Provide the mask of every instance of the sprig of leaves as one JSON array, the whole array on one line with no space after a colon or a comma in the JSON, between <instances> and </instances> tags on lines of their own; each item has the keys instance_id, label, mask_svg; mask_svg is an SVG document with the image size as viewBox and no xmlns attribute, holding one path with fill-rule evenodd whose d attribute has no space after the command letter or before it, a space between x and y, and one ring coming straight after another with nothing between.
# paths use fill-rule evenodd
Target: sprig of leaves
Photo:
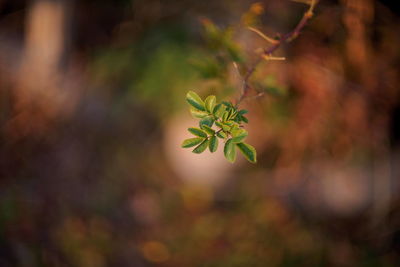
<instances>
[{"instance_id":1,"label":"sprig of leaves","mask_svg":"<svg viewBox=\"0 0 400 267\"><path fill-rule=\"evenodd\" d=\"M223 101L219 104L213 94L203 100L194 91L189 91L186 96L186 100L190 106L190 111L193 117L199 119L199 127L193 127L187 129L195 137L184 140L181 146L185 148L195 147L192 152L199 154L203 152L208 148L210 152L214 152L218 149L219 139L223 140L224 144L224 154L227 160L232 163L236 160L236 154L237 148L249 162L256 163L256 151L254 147L244 142L248 133L243 127L243 123L248 123L248 119L244 116L248 110L240 110L230 102Z\"/></svg>"},{"instance_id":2,"label":"sprig of leaves","mask_svg":"<svg viewBox=\"0 0 400 267\"><path fill-rule=\"evenodd\" d=\"M247 119L244 115L248 112L245 110L239 110L239 105L245 98L249 96L248 89L260 87L258 82L254 82L250 79L255 72L258 65L264 60L285 60L285 57L275 56L274 53L283 44L293 41L300 33L307 23L313 16L313 12L318 0L291 0L309 5L309 7L293 30L285 34L280 34L272 38L256 28L257 25L260 21L259 16L265 11L261 3L256 3L251 6L249 11L242 18L242 23L250 30L258 35L270 44L268 47L261 47L255 50L260 53L259 58L250 64L244 57L240 47L233 39L234 28L221 29L216 25L206 18L202 20L205 32L205 36L212 51L219 56L212 60L208 60L202 64L196 63L197 67L204 78L221 78L223 85L226 81L226 75L219 74L219 72L227 71L228 61L233 61L233 64L243 80L241 92L234 106L231 102L225 102L217 103L215 95L211 95L203 100L194 91L189 91L186 96L186 100L190 105L190 111L192 116L199 119L199 128L191 128L187 129L196 137L184 140L182 144L183 148L195 147L193 153L203 153L208 147L211 152L217 151L219 139L224 140L224 154L227 160L233 163L236 158L236 154L237 148L249 162L256 163L256 150L250 145L243 142L249 133L243 128L243 123L248 123ZM256 97L262 96L265 92L273 94L278 92L273 86L272 90L264 90L256 95Z\"/></svg>"}]
</instances>

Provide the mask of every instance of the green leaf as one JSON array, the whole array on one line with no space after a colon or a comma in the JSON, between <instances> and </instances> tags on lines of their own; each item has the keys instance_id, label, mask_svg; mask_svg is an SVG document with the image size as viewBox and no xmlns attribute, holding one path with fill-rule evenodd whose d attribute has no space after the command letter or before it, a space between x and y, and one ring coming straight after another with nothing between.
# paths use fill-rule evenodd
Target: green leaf
<instances>
[{"instance_id":1,"label":"green leaf","mask_svg":"<svg viewBox=\"0 0 400 267\"><path fill-rule=\"evenodd\" d=\"M237 116L237 111L236 110L232 110L231 114L229 115L228 120L232 120L236 118L235 117Z\"/></svg>"},{"instance_id":2,"label":"green leaf","mask_svg":"<svg viewBox=\"0 0 400 267\"><path fill-rule=\"evenodd\" d=\"M241 121L246 122L244 123L248 123L248 119L246 117L242 116L241 117Z\"/></svg>"},{"instance_id":3,"label":"green leaf","mask_svg":"<svg viewBox=\"0 0 400 267\"><path fill-rule=\"evenodd\" d=\"M224 121L224 123L227 119L229 115L229 112L231 111L225 111L222 116L222 121Z\"/></svg>"},{"instance_id":4,"label":"green leaf","mask_svg":"<svg viewBox=\"0 0 400 267\"><path fill-rule=\"evenodd\" d=\"M203 111L201 111L193 107L190 108L191 115L195 118L203 118L209 115L207 112Z\"/></svg>"},{"instance_id":5,"label":"green leaf","mask_svg":"<svg viewBox=\"0 0 400 267\"><path fill-rule=\"evenodd\" d=\"M221 131L219 131L216 135L220 138L224 139L227 138L227 134L225 132Z\"/></svg>"},{"instance_id":6,"label":"green leaf","mask_svg":"<svg viewBox=\"0 0 400 267\"><path fill-rule=\"evenodd\" d=\"M215 106L213 112L214 115L218 118L220 118L223 114L225 110L225 107L221 104L219 104Z\"/></svg>"},{"instance_id":7,"label":"green leaf","mask_svg":"<svg viewBox=\"0 0 400 267\"><path fill-rule=\"evenodd\" d=\"M223 129L225 131L229 131L230 130L230 126L224 124L220 122L216 121L215 124L219 127Z\"/></svg>"},{"instance_id":8,"label":"green leaf","mask_svg":"<svg viewBox=\"0 0 400 267\"><path fill-rule=\"evenodd\" d=\"M206 117L202 119L201 119L199 123L199 126L202 127L204 125L208 125L206 126L212 127L213 123L214 123L214 119L211 117Z\"/></svg>"},{"instance_id":9,"label":"green leaf","mask_svg":"<svg viewBox=\"0 0 400 267\"><path fill-rule=\"evenodd\" d=\"M235 161L236 157L236 148L234 142L230 139L225 143L224 150L224 154L227 160L232 163Z\"/></svg>"},{"instance_id":10,"label":"green leaf","mask_svg":"<svg viewBox=\"0 0 400 267\"><path fill-rule=\"evenodd\" d=\"M220 102L225 105L225 106L229 108L234 106L233 105L231 102L224 101Z\"/></svg>"},{"instance_id":11,"label":"green leaf","mask_svg":"<svg viewBox=\"0 0 400 267\"><path fill-rule=\"evenodd\" d=\"M248 113L248 111L244 109L242 111L241 109L238 113L239 115L243 115Z\"/></svg>"},{"instance_id":12,"label":"green leaf","mask_svg":"<svg viewBox=\"0 0 400 267\"><path fill-rule=\"evenodd\" d=\"M208 126L204 124L200 126L202 127L201 128L206 132L211 135L215 135L215 130L214 130Z\"/></svg>"},{"instance_id":13,"label":"green leaf","mask_svg":"<svg viewBox=\"0 0 400 267\"><path fill-rule=\"evenodd\" d=\"M188 131L195 135L199 137L207 138L207 136L208 136L206 132L198 128L188 128Z\"/></svg>"},{"instance_id":14,"label":"green leaf","mask_svg":"<svg viewBox=\"0 0 400 267\"><path fill-rule=\"evenodd\" d=\"M203 111L207 110L205 108L205 104L198 94L192 91L189 91L186 96L186 99L188 103L194 107L199 110Z\"/></svg>"},{"instance_id":15,"label":"green leaf","mask_svg":"<svg viewBox=\"0 0 400 267\"><path fill-rule=\"evenodd\" d=\"M208 96L205 100L205 106L207 111L211 113L212 113L216 104L216 97L213 95Z\"/></svg>"},{"instance_id":16,"label":"green leaf","mask_svg":"<svg viewBox=\"0 0 400 267\"><path fill-rule=\"evenodd\" d=\"M230 120L235 118L237 114L237 112L236 108L232 107L230 108L228 108L228 114L226 120Z\"/></svg>"},{"instance_id":17,"label":"green leaf","mask_svg":"<svg viewBox=\"0 0 400 267\"><path fill-rule=\"evenodd\" d=\"M231 120L224 122L222 123L224 124L231 127L238 128L239 126L239 124L234 121L229 121Z\"/></svg>"},{"instance_id":18,"label":"green leaf","mask_svg":"<svg viewBox=\"0 0 400 267\"><path fill-rule=\"evenodd\" d=\"M233 121L229 121L230 123L229 125L231 126L230 131L231 132L235 132L236 130L236 132L240 130L241 130L241 129L238 123ZM227 122L226 124L228 124Z\"/></svg>"},{"instance_id":19,"label":"green leaf","mask_svg":"<svg viewBox=\"0 0 400 267\"><path fill-rule=\"evenodd\" d=\"M210 152L215 152L217 150L218 146L218 140L216 136L211 136L210 140L209 141L209 148Z\"/></svg>"},{"instance_id":20,"label":"green leaf","mask_svg":"<svg viewBox=\"0 0 400 267\"><path fill-rule=\"evenodd\" d=\"M231 135L234 137L238 136L242 131L247 131L239 127L239 125L235 124L231 129Z\"/></svg>"},{"instance_id":21,"label":"green leaf","mask_svg":"<svg viewBox=\"0 0 400 267\"><path fill-rule=\"evenodd\" d=\"M248 144L244 143L237 143L236 145L247 160L252 163L256 163L257 162L256 155L256 151L254 147Z\"/></svg>"},{"instance_id":22,"label":"green leaf","mask_svg":"<svg viewBox=\"0 0 400 267\"><path fill-rule=\"evenodd\" d=\"M237 129L239 130L232 131L232 133L233 139L232 137L233 142L238 143L242 141L248 136L248 132L246 130L242 129Z\"/></svg>"},{"instance_id":23,"label":"green leaf","mask_svg":"<svg viewBox=\"0 0 400 267\"><path fill-rule=\"evenodd\" d=\"M181 145L182 148L189 148L197 145L201 143L204 139L205 138L196 137L198 138L192 138L184 140L182 144Z\"/></svg>"},{"instance_id":24,"label":"green leaf","mask_svg":"<svg viewBox=\"0 0 400 267\"><path fill-rule=\"evenodd\" d=\"M209 141L210 140L206 139L191 152L198 154L199 154L203 152L207 149L209 142Z\"/></svg>"},{"instance_id":25,"label":"green leaf","mask_svg":"<svg viewBox=\"0 0 400 267\"><path fill-rule=\"evenodd\" d=\"M226 120L229 120L231 117L234 111L232 108L230 109L229 110Z\"/></svg>"}]
</instances>

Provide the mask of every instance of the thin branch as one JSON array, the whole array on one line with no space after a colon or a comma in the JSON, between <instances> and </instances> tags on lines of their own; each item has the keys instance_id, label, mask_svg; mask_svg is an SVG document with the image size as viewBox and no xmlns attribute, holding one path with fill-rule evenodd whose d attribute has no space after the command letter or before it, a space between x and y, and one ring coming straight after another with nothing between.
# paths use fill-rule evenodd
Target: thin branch
<instances>
[{"instance_id":1,"label":"thin branch","mask_svg":"<svg viewBox=\"0 0 400 267\"><path fill-rule=\"evenodd\" d=\"M263 54L262 57L266 60L275 60L282 61L287 59L284 57L277 57L269 55L267 55Z\"/></svg>"},{"instance_id":2,"label":"thin branch","mask_svg":"<svg viewBox=\"0 0 400 267\"><path fill-rule=\"evenodd\" d=\"M280 41L267 36L263 33L257 29L249 26L250 27L246 27L250 30L256 33L261 37L268 42L272 44L275 44L279 42Z\"/></svg>"},{"instance_id":3,"label":"thin branch","mask_svg":"<svg viewBox=\"0 0 400 267\"><path fill-rule=\"evenodd\" d=\"M235 62L233 62L233 65L239 76L240 78L242 76L240 71L239 68L238 64Z\"/></svg>"},{"instance_id":4,"label":"thin branch","mask_svg":"<svg viewBox=\"0 0 400 267\"><path fill-rule=\"evenodd\" d=\"M254 73L258 65L261 63L262 59L266 57L273 58L272 55L283 43L287 43L293 41L297 37L308 22L313 16L313 12L316 6L317 0L311 0L309 4L309 8L307 10L304 14L299 22L293 30L284 35L279 39L273 41L277 41L273 45L268 48L264 48L262 54L251 66L243 77L242 90L236 104L236 108L241 103L246 96L250 87L248 83L250 78ZM270 39L269 37L266 38Z\"/></svg>"}]
</instances>

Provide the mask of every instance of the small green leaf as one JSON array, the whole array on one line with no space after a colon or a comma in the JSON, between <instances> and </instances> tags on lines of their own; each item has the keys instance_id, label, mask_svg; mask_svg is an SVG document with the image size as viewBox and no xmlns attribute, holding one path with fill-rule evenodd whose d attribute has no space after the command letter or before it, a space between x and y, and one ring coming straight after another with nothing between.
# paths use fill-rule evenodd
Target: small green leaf
<instances>
[{"instance_id":1,"label":"small green leaf","mask_svg":"<svg viewBox=\"0 0 400 267\"><path fill-rule=\"evenodd\" d=\"M238 123L237 123L233 121L229 121L230 122L229 126L230 124L230 130L229 130L232 134L232 132L236 132L240 130L241 130L241 129ZM228 123L228 122L224 124L227 124L228 126Z\"/></svg>"},{"instance_id":2,"label":"small green leaf","mask_svg":"<svg viewBox=\"0 0 400 267\"><path fill-rule=\"evenodd\" d=\"M202 119L201 119L199 123L199 126L202 127L202 125L206 125L210 127L212 127L213 123L214 123L214 119L211 117L206 117Z\"/></svg>"},{"instance_id":3,"label":"small green leaf","mask_svg":"<svg viewBox=\"0 0 400 267\"><path fill-rule=\"evenodd\" d=\"M237 143L236 145L248 161L252 163L256 163L257 162L256 155L256 151L254 147L248 144L244 143Z\"/></svg>"},{"instance_id":4,"label":"small green leaf","mask_svg":"<svg viewBox=\"0 0 400 267\"><path fill-rule=\"evenodd\" d=\"M200 126L202 127L201 128L206 132L211 135L215 135L215 130L214 130L208 126L204 124Z\"/></svg>"},{"instance_id":5,"label":"small green leaf","mask_svg":"<svg viewBox=\"0 0 400 267\"><path fill-rule=\"evenodd\" d=\"M242 131L247 131L239 127L239 125L235 124L231 129L231 135L234 137L238 136Z\"/></svg>"},{"instance_id":6,"label":"small green leaf","mask_svg":"<svg viewBox=\"0 0 400 267\"><path fill-rule=\"evenodd\" d=\"M248 136L248 132L246 130L242 129L237 129L239 130L232 131L232 133L233 139L232 137L233 142L238 143L242 141Z\"/></svg>"},{"instance_id":7,"label":"small green leaf","mask_svg":"<svg viewBox=\"0 0 400 267\"><path fill-rule=\"evenodd\" d=\"M246 117L242 116L241 117L241 121L246 122L244 123L248 123L248 119Z\"/></svg>"},{"instance_id":8,"label":"small green leaf","mask_svg":"<svg viewBox=\"0 0 400 267\"><path fill-rule=\"evenodd\" d=\"M225 144L224 149L224 154L227 160L232 163L235 161L236 157L236 149L235 145L232 140L233 139L229 139Z\"/></svg>"},{"instance_id":9,"label":"small green leaf","mask_svg":"<svg viewBox=\"0 0 400 267\"><path fill-rule=\"evenodd\" d=\"M248 111L244 109L237 112L239 113L237 114L242 115L249 113L248 112Z\"/></svg>"},{"instance_id":10,"label":"small green leaf","mask_svg":"<svg viewBox=\"0 0 400 267\"><path fill-rule=\"evenodd\" d=\"M231 109L231 111L227 119L229 120L233 120L236 116L237 115L237 111L235 109Z\"/></svg>"},{"instance_id":11,"label":"small green leaf","mask_svg":"<svg viewBox=\"0 0 400 267\"><path fill-rule=\"evenodd\" d=\"M207 149L209 142L209 141L210 140L206 139L191 152L198 154L199 154L203 152Z\"/></svg>"},{"instance_id":12,"label":"small green leaf","mask_svg":"<svg viewBox=\"0 0 400 267\"><path fill-rule=\"evenodd\" d=\"M220 122L216 121L215 124L219 127L223 129L225 131L229 131L230 130L230 126L224 124Z\"/></svg>"},{"instance_id":13,"label":"small green leaf","mask_svg":"<svg viewBox=\"0 0 400 267\"><path fill-rule=\"evenodd\" d=\"M222 121L224 121L224 123L227 119L229 115L229 112L231 111L225 111L222 116Z\"/></svg>"},{"instance_id":14,"label":"small green leaf","mask_svg":"<svg viewBox=\"0 0 400 267\"><path fill-rule=\"evenodd\" d=\"M205 111L205 105L203 101L200 97L199 95L192 91L189 91L186 96L186 99L188 103L197 109L201 111Z\"/></svg>"},{"instance_id":15,"label":"small green leaf","mask_svg":"<svg viewBox=\"0 0 400 267\"><path fill-rule=\"evenodd\" d=\"M205 100L205 106L207 111L211 113L212 113L216 104L216 97L213 95L208 96Z\"/></svg>"},{"instance_id":16,"label":"small green leaf","mask_svg":"<svg viewBox=\"0 0 400 267\"><path fill-rule=\"evenodd\" d=\"M233 105L231 102L224 101L220 102L225 105L225 106L229 108L234 106Z\"/></svg>"},{"instance_id":17,"label":"small green leaf","mask_svg":"<svg viewBox=\"0 0 400 267\"><path fill-rule=\"evenodd\" d=\"M218 118L220 118L223 114L225 110L225 107L221 104L219 104L215 106L213 112L214 115Z\"/></svg>"},{"instance_id":18,"label":"small green leaf","mask_svg":"<svg viewBox=\"0 0 400 267\"><path fill-rule=\"evenodd\" d=\"M207 136L208 136L206 132L198 128L188 128L188 131L195 135L199 137L207 138Z\"/></svg>"},{"instance_id":19,"label":"small green leaf","mask_svg":"<svg viewBox=\"0 0 400 267\"><path fill-rule=\"evenodd\" d=\"M216 136L211 136L211 137L209 141L209 148L210 152L215 152L217 150L218 146L218 138L217 140Z\"/></svg>"},{"instance_id":20,"label":"small green leaf","mask_svg":"<svg viewBox=\"0 0 400 267\"><path fill-rule=\"evenodd\" d=\"M223 126L223 124L221 122L217 121L215 123L218 127L222 128Z\"/></svg>"},{"instance_id":21,"label":"small green leaf","mask_svg":"<svg viewBox=\"0 0 400 267\"><path fill-rule=\"evenodd\" d=\"M224 139L227 138L227 134L225 132L221 131L217 132L216 135L220 138Z\"/></svg>"},{"instance_id":22,"label":"small green leaf","mask_svg":"<svg viewBox=\"0 0 400 267\"><path fill-rule=\"evenodd\" d=\"M189 148L197 145L201 143L204 139L205 138L196 137L198 138L192 138L184 140L182 144L181 145L182 148Z\"/></svg>"},{"instance_id":23,"label":"small green leaf","mask_svg":"<svg viewBox=\"0 0 400 267\"><path fill-rule=\"evenodd\" d=\"M227 109L229 110L228 114L228 117L225 119L229 120L234 119L236 117L237 113L236 108L232 107Z\"/></svg>"},{"instance_id":24,"label":"small green leaf","mask_svg":"<svg viewBox=\"0 0 400 267\"><path fill-rule=\"evenodd\" d=\"M193 107L190 108L191 115L195 118L203 118L209 115L207 112L199 110Z\"/></svg>"},{"instance_id":25,"label":"small green leaf","mask_svg":"<svg viewBox=\"0 0 400 267\"><path fill-rule=\"evenodd\" d=\"M226 120L229 120L231 117L234 111L232 108L228 110L230 111L228 112Z\"/></svg>"}]
</instances>

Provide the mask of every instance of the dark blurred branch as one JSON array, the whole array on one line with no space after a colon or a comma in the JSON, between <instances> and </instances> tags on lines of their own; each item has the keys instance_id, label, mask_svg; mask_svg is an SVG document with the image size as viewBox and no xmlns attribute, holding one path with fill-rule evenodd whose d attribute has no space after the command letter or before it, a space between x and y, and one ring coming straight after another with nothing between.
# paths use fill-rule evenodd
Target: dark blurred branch
<instances>
[{"instance_id":1,"label":"dark blurred branch","mask_svg":"<svg viewBox=\"0 0 400 267\"><path fill-rule=\"evenodd\" d=\"M313 12L315 7L318 0L310 0L309 7L302 17L300 21L292 31L280 37L278 40L272 39L264 35L264 34L253 28L249 28L258 34L269 42L274 44L268 48L263 48L263 51L261 55L251 66L243 77L242 90L240 95L237 101L236 106L237 106L245 99L250 88L249 80L254 73L257 67L263 59L268 60L281 60L285 58L276 58L271 55L283 44L291 42L297 37L308 22L313 16ZM256 95L260 96L264 94L263 92Z\"/></svg>"}]
</instances>

